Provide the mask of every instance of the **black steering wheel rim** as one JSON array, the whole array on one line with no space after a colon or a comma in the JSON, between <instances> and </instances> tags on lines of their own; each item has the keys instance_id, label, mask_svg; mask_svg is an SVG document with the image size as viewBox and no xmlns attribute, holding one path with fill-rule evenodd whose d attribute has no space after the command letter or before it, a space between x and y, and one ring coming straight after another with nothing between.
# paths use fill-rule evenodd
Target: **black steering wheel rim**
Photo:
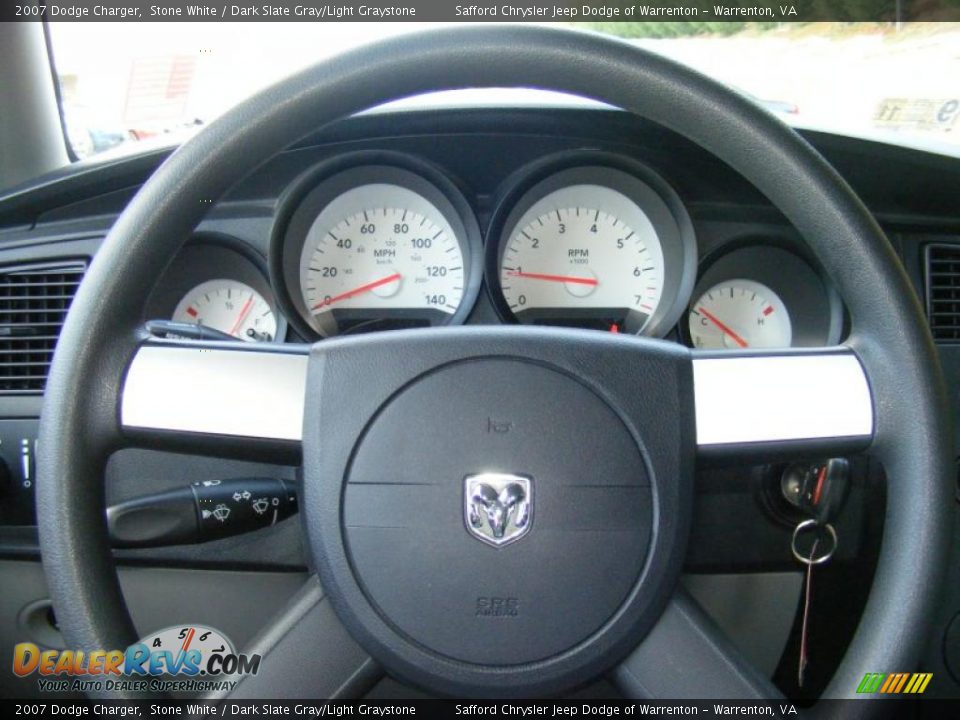
<instances>
[{"instance_id":1,"label":"black steering wheel rim","mask_svg":"<svg viewBox=\"0 0 960 720\"><path fill-rule=\"evenodd\" d=\"M84 648L124 647L136 638L117 579L103 519L103 469L110 453L124 444L118 416L118 400L126 363L142 337L140 313L155 280L209 208L236 180L317 127L381 103L422 92L470 87L532 87L568 92L616 105L672 128L722 159L764 192L802 234L831 277L850 312L853 328L847 343L863 364L873 395L875 423L871 452L883 462L889 480L884 538L871 594L855 637L826 695L851 695L865 670L913 668L925 639L919 631L935 600L946 558L952 465L950 415L938 359L917 297L883 231L844 181L798 134L755 105L706 77L630 45L590 34L518 26L451 29L390 40L329 60L264 90L220 118L175 152L143 187L117 221L91 265L65 323L50 373L42 419L37 494L41 548L55 608L69 645Z\"/></svg>"}]
</instances>

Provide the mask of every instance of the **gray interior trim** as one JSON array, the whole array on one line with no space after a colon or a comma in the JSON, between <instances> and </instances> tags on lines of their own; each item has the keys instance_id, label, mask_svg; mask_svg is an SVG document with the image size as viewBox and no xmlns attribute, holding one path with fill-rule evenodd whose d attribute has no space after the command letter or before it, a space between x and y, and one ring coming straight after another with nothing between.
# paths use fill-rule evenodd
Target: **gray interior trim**
<instances>
[{"instance_id":1,"label":"gray interior trim","mask_svg":"<svg viewBox=\"0 0 960 720\"><path fill-rule=\"evenodd\" d=\"M678 590L655 627L640 645L616 670L613 678L626 697L652 699L774 699L782 697L778 689L752 665L748 662L686 591Z\"/></svg>"},{"instance_id":2,"label":"gray interior trim","mask_svg":"<svg viewBox=\"0 0 960 720\"><path fill-rule=\"evenodd\" d=\"M793 572L730 574L687 574L682 577L681 583L749 662L768 677L772 677L785 649L795 617L801 594L803 575L799 570Z\"/></svg>"},{"instance_id":3,"label":"gray interior trim","mask_svg":"<svg viewBox=\"0 0 960 720\"><path fill-rule=\"evenodd\" d=\"M353 640L340 622L326 598L316 576L310 576L290 602L243 650L249 654L257 653L263 656L260 673L243 677L232 693L207 696L209 700L232 699L302 699L307 697L329 699L359 697L377 682L382 674L379 668Z\"/></svg>"},{"instance_id":4,"label":"gray interior trim","mask_svg":"<svg viewBox=\"0 0 960 720\"><path fill-rule=\"evenodd\" d=\"M243 651L264 652L266 631L260 630L265 618L276 612L269 633L280 638L284 625L289 629L298 613L308 612L319 602L319 586L304 585L308 578L300 573L246 572L160 568L120 567L119 571L124 593L139 631L146 632L182 622L201 623L221 629ZM782 652L799 597L801 576L800 572L739 575L684 575L682 583L748 660L769 676ZM0 561L0 575L8 580L0 599L0 654L10 658L15 642L34 642L45 648L64 648L63 636L48 622L49 595L40 562ZM343 677L344 684L332 694L337 697L358 696L380 673L369 658ZM9 673L0 678L0 697L38 697L35 677L19 680ZM310 642L317 651L337 647L328 636L319 636Z\"/></svg>"}]
</instances>

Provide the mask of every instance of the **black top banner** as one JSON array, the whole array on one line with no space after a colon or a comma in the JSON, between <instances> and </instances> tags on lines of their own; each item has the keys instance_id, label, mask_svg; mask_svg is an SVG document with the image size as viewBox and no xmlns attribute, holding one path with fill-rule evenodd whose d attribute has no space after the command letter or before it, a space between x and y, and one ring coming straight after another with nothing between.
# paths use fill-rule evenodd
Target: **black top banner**
<instances>
[{"instance_id":1,"label":"black top banner","mask_svg":"<svg viewBox=\"0 0 960 720\"><path fill-rule=\"evenodd\" d=\"M97 22L207 21L212 22L270 21L293 22L389 21L434 22L505 22L668 22L680 20L702 22L758 22L773 23L830 21L849 22L960 21L960 0L758 0L754 1L660 0L519 0L508 2L493 0L340 0L336 2L317 0L270 0L266 2L208 0L196 2L184 0L5 0L0 6L0 21Z\"/></svg>"},{"instance_id":2,"label":"black top banner","mask_svg":"<svg viewBox=\"0 0 960 720\"><path fill-rule=\"evenodd\" d=\"M745 716L775 718L797 718L828 717L838 719L863 717L865 700L821 700L814 709L790 701L672 700L637 701L613 700L485 700L381 700L325 701L305 700L177 701L166 700L142 701L51 700L20 701L0 700L0 707L13 715L46 718L144 718L148 720L159 718L286 718L290 720L313 720L344 718L394 718L402 716L425 719L443 718L471 720L629 720L645 716L696 717ZM958 701L942 700L877 700L887 704L887 717L956 717Z\"/></svg>"}]
</instances>

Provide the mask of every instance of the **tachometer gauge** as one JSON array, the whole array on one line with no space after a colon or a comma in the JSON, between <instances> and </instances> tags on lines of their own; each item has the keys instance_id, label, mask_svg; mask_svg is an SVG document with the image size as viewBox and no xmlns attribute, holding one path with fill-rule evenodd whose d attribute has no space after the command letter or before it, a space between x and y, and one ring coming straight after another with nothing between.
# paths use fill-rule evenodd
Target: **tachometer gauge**
<instances>
[{"instance_id":1,"label":"tachometer gauge","mask_svg":"<svg viewBox=\"0 0 960 720\"><path fill-rule=\"evenodd\" d=\"M175 321L207 326L246 341L273 341L277 333L277 319L267 301L255 290L242 282L226 279L214 279L202 283L187 293L178 304L171 318Z\"/></svg>"},{"instance_id":2,"label":"tachometer gauge","mask_svg":"<svg viewBox=\"0 0 960 720\"><path fill-rule=\"evenodd\" d=\"M415 174L393 167L360 167L333 177L308 196L293 215L284 240L283 276L288 280L295 271L293 305L313 331L325 337L349 332L446 324L462 318L474 298L479 280L474 247L480 233L471 217L464 221L465 202L456 210L446 194ZM293 252L297 261L295 269L290 266Z\"/></svg>"},{"instance_id":3,"label":"tachometer gauge","mask_svg":"<svg viewBox=\"0 0 960 720\"><path fill-rule=\"evenodd\" d=\"M631 333L655 333L676 320L683 307L676 302L682 288L692 285L692 232L678 203L671 209L657 191L636 177L612 168L579 168L557 173L536 185L518 201L503 225L500 244L491 273L491 284L499 290L501 310L516 321L528 324L564 325Z\"/></svg>"},{"instance_id":4,"label":"tachometer gauge","mask_svg":"<svg viewBox=\"0 0 960 720\"><path fill-rule=\"evenodd\" d=\"M715 285L705 292L691 307L689 318L689 329L692 342L695 347L709 349L782 348L791 346L792 338L791 319L784 303L775 292L763 284L748 279L732 279Z\"/></svg>"},{"instance_id":5,"label":"tachometer gauge","mask_svg":"<svg viewBox=\"0 0 960 720\"><path fill-rule=\"evenodd\" d=\"M517 226L504 249L500 271L501 289L509 307L521 321L565 317L584 317L579 311L589 310L586 318L605 326L637 332L658 306L663 291L664 263L659 238L648 218L625 197L606 188L585 185L572 187L550 194L538 203Z\"/></svg>"}]
</instances>

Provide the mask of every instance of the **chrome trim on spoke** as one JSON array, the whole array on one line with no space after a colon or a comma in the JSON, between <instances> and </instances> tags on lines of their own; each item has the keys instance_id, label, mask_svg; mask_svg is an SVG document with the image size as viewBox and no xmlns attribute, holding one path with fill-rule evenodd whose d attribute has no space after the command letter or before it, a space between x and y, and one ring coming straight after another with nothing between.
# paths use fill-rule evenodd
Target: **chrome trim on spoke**
<instances>
[{"instance_id":1,"label":"chrome trim on spoke","mask_svg":"<svg viewBox=\"0 0 960 720\"><path fill-rule=\"evenodd\" d=\"M205 347L182 347L166 345L145 345L136 352L126 376L121 403L121 424L125 428L296 441L301 441L308 355L277 351L260 351L244 348L235 350Z\"/></svg>"},{"instance_id":2,"label":"chrome trim on spoke","mask_svg":"<svg viewBox=\"0 0 960 720\"><path fill-rule=\"evenodd\" d=\"M798 353L792 354L719 357L694 357L693 364L696 405L697 442L700 447L707 446L870 437L873 432L873 408L870 390L864 371L857 357L852 352Z\"/></svg>"},{"instance_id":3,"label":"chrome trim on spoke","mask_svg":"<svg viewBox=\"0 0 960 720\"><path fill-rule=\"evenodd\" d=\"M297 442L301 440L308 355L246 348L190 347L158 344L142 346L134 356L126 377L121 405L121 424L126 428L243 437ZM870 390L861 364L852 352L796 353L791 354L712 356L693 356L693 368L696 409L697 443L699 447L818 440L868 438L873 434L873 408Z\"/></svg>"}]
</instances>

